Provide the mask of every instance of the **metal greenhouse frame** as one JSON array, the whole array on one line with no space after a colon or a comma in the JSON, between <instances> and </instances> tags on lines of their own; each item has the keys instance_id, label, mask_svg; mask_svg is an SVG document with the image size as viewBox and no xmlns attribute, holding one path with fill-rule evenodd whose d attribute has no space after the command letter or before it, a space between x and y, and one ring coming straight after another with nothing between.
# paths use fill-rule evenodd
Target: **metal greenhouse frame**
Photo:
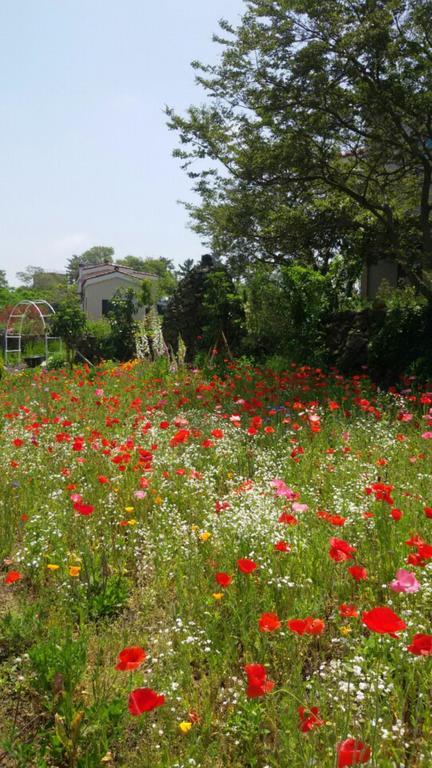
<instances>
[{"instance_id":1,"label":"metal greenhouse frame","mask_svg":"<svg viewBox=\"0 0 432 768\"><path fill-rule=\"evenodd\" d=\"M42 333L38 334L34 333L33 336L43 336L44 340L45 356L45 361L48 356L48 349L49 341L59 339L59 337L55 337L48 334L47 320L55 314L54 308L46 300L22 300L13 307L9 315L6 328L4 344L5 346L5 364L8 365L8 359L10 354L18 354L18 363L21 363L22 347L22 330L24 321L28 316L31 309L35 314L34 319L40 322ZM11 344L13 339L13 347Z\"/></svg>"}]
</instances>

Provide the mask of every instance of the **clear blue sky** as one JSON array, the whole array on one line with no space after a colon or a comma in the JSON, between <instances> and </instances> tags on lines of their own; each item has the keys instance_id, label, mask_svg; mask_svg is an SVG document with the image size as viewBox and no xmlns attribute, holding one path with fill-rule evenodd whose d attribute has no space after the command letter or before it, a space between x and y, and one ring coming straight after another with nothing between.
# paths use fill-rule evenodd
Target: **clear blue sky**
<instances>
[{"instance_id":1,"label":"clear blue sky","mask_svg":"<svg viewBox=\"0 0 432 768\"><path fill-rule=\"evenodd\" d=\"M62 270L68 257L93 245L113 245L117 258L127 254L169 257L178 263L189 257L197 259L202 251L198 237L187 228L187 215L177 200L191 198L189 181L171 154L177 139L166 127L163 109L166 104L180 111L205 99L202 90L196 85L190 62L196 58L208 63L217 60L219 47L211 41L221 16L237 23L246 6L243 0L29 0L0 0L0 268L6 270L10 283L16 284L15 273L29 265Z\"/></svg>"}]
</instances>

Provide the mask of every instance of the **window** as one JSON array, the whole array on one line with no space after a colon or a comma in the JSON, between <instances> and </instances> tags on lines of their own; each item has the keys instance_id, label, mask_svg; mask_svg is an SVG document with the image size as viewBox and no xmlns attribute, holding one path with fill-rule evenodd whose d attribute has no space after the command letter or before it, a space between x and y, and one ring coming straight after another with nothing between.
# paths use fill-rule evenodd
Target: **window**
<instances>
[{"instance_id":1,"label":"window","mask_svg":"<svg viewBox=\"0 0 432 768\"><path fill-rule=\"evenodd\" d=\"M112 302L108 299L102 299L102 316L107 316L110 311L111 311L112 306Z\"/></svg>"}]
</instances>

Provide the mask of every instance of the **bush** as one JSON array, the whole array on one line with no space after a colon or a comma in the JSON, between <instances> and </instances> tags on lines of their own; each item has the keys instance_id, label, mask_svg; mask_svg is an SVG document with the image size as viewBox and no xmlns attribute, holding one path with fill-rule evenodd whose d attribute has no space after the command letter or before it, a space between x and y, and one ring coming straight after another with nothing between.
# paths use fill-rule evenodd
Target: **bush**
<instances>
[{"instance_id":1,"label":"bush","mask_svg":"<svg viewBox=\"0 0 432 768\"><path fill-rule=\"evenodd\" d=\"M418 360L423 359L421 367L425 372L432 373L432 357L429 351L432 328L432 309L425 298L417 295L413 287L391 288L385 285L377 296L375 312L373 313L368 342L368 361L372 374L379 378L388 381L413 368Z\"/></svg>"},{"instance_id":2,"label":"bush","mask_svg":"<svg viewBox=\"0 0 432 768\"><path fill-rule=\"evenodd\" d=\"M87 323L87 318L80 305L79 300L76 294L70 293L57 305L56 312L51 321L51 331L52 335L62 338L66 345L68 363L72 365L76 352L80 345L85 334Z\"/></svg>"},{"instance_id":3,"label":"bush","mask_svg":"<svg viewBox=\"0 0 432 768\"><path fill-rule=\"evenodd\" d=\"M254 272L249 283L247 309L248 349L259 356L266 356L270 352L288 359L303 363L321 363L325 356L324 324L328 314L330 305L330 284L328 279L313 269L296 265L289 265L274 271L267 267L261 267Z\"/></svg>"},{"instance_id":4,"label":"bush","mask_svg":"<svg viewBox=\"0 0 432 768\"><path fill-rule=\"evenodd\" d=\"M48 357L46 364L46 368L49 370L54 370L63 368L67 365L67 361L66 357L63 352L55 352Z\"/></svg>"},{"instance_id":5,"label":"bush","mask_svg":"<svg viewBox=\"0 0 432 768\"><path fill-rule=\"evenodd\" d=\"M164 337L174 350L177 350L179 335L186 345L186 359L190 363L200 351L205 355L213 346L227 343L233 352L239 352L244 315L241 299L228 272L223 266L215 265L210 257L204 258L202 263L192 268L180 282L176 291L169 300L163 322Z\"/></svg>"},{"instance_id":6,"label":"bush","mask_svg":"<svg viewBox=\"0 0 432 768\"><path fill-rule=\"evenodd\" d=\"M135 339L138 329L138 325L135 319L138 306L138 302L137 297L133 289L119 289L114 296L111 302L111 309L108 317L111 328L112 356L119 361L125 361L134 358L136 354L136 346Z\"/></svg>"},{"instance_id":7,"label":"bush","mask_svg":"<svg viewBox=\"0 0 432 768\"><path fill-rule=\"evenodd\" d=\"M102 320L90 321L88 323L87 328L82 340L80 350L84 356L92 362L97 363L103 360L111 359L113 356L113 342L112 338L111 327L107 319L100 319Z\"/></svg>"}]
</instances>

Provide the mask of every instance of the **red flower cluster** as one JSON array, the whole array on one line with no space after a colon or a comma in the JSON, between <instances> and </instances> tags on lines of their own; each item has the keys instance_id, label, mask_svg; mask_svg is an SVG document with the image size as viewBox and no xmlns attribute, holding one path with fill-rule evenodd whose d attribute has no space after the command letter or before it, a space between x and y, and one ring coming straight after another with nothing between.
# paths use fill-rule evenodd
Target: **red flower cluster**
<instances>
[{"instance_id":1,"label":"red flower cluster","mask_svg":"<svg viewBox=\"0 0 432 768\"><path fill-rule=\"evenodd\" d=\"M260 664L249 664L244 667L248 681L247 689L246 693L249 698L255 698L263 696L273 690L274 686L274 681L268 680L264 666Z\"/></svg>"},{"instance_id":2,"label":"red flower cluster","mask_svg":"<svg viewBox=\"0 0 432 768\"><path fill-rule=\"evenodd\" d=\"M325 622L319 618L307 617L304 619L295 619L287 621L287 625L290 630L300 635L319 635L325 630Z\"/></svg>"},{"instance_id":3,"label":"red flower cluster","mask_svg":"<svg viewBox=\"0 0 432 768\"><path fill-rule=\"evenodd\" d=\"M259 626L259 630L263 632L271 632L277 630L281 627L281 622L277 614L273 612L267 612L262 614L258 622Z\"/></svg>"},{"instance_id":4,"label":"red flower cluster","mask_svg":"<svg viewBox=\"0 0 432 768\"><path fill-rule=\"evenodd\" d=\"M330 558L336 562L342 562L353 558L353 554L356 550L356 548L350 545L347 541L332 537L330 541L330 547L329 554Z\"/></svg>"}]
</instances>

